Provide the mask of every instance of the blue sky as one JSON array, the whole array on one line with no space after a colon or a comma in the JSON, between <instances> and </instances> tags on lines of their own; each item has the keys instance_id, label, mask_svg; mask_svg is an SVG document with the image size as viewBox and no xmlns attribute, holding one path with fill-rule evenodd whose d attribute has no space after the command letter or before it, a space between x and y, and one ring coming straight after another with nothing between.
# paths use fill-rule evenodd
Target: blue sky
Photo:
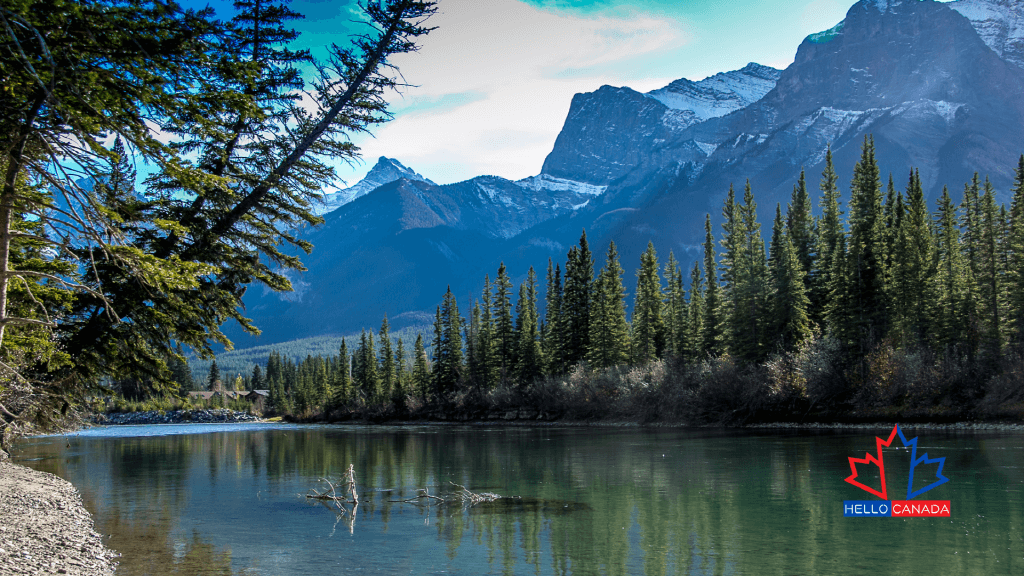
<instances>
[{"instance_id":1,"label":"blue sky","mask_svg":"<svg viewBox=\"0 0 1024 576\"><path fill-rule=\"evenodd\" d=\"M395 120L376 129L373 137L356 136L365 162L354 167L340 166L339 174L351 185L358 181L381 155L395 158L438 183L451 183L486 173L516 179L538 174L566 116L574 93L592 91L605 84L649 91L682 77L696 80L754 62L784 68L790 64L803 37L829 28L843 19L853 0L439 0L439 11L428 23L438 29L422 39L421 51L394 58L410 87L390 97ZM316 52L331 42L342 44L353 27L355 3L345 0L293 0L291 8L307 16L295 26L303 32L298 42Z\"/></svg>"}]
</instances>

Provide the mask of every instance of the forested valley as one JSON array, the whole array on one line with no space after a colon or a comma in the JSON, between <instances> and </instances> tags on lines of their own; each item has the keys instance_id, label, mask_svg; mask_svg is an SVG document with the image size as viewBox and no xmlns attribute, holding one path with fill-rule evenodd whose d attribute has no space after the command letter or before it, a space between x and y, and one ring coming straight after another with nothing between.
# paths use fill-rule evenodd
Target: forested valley
<instances>
[{"instance_id":1,"label":"forested valley","mask_svg":"<svg viewBox=\"0 0 1024 576\"><path fill-rule=\"evenodd\" d=\"M461 310L450 289L437 308L433 332L411 343L390 337L387 317L377 332L365 331L356 342L343 341L338 355L309 357L298 362L271 353L265 368L245 377L244 388L268 388L271 411L301 419L438 419L447 420L560 418L736 424L770 420L951 419L1019 417L1024 404L1020 383L1024 369L1024 155L1017 166L1011 206L999 205L992 184L977 177L965 184L958 203L946 189L933 207L927 206L918 171L910 172L905 188L881 181L872 140L866 138L846 196L827 152L815 217L804 173L785 208L777 205L767 244L749 182L740 195L730 187L717 231L707 214L702 258L687 272L671 252L662 266L652 244L642 256L631 294L613 242L609 245L598 270L585 231L563 263L548 262L543 298L538 275L532 268L517 293L504 266L483 279L481 297Z\"/></svg>"}]
</instances>

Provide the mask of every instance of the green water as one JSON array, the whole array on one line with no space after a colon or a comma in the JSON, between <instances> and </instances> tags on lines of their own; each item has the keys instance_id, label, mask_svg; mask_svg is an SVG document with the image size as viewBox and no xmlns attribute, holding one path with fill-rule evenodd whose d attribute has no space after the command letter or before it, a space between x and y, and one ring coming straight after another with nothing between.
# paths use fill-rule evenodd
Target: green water
<instances>
[{"instance_id":1,"label":"green water","mask_svg":"<svg viewBox=\"0 0 1024 576\"><path fill-rule=\"evenodd\" d=\"M843 518L842 501L875 499L843 481L850 473L847 456L863 457L883 430L751 432L672 429L523 427L301 427L277 425L103 427L71 436L28 439L14 461L60 475L78 486L108 546L122 553L118 575L254 574L646 574L1024 574L1024 436L1008 433L959 433L907 430L932 457L946 457L943 473L951 480L918 498L952 501L950 518ZM353 518L302 498L325 475L336 477L353 464L362 501ZM442 495L452 481L475 491L518 497L473 506L390 502L415 496L420 487ZM908 450L885 450L889 499L905 497L910 457ZM935 480L936 464L916 468L915 490ZM880 480L864 471L859 478L876 487Z\"/></svg>"}]
</instances>

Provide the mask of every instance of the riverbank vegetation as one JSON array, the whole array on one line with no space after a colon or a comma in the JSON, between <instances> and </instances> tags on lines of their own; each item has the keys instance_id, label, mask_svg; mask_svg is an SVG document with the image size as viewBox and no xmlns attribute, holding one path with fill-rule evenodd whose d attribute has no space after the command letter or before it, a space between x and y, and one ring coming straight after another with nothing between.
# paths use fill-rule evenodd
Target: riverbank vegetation
<instances>
[{"instance_id":1,"label":"riverbank vegetation","mask_svg":"<svg viewBox=\"0 0 1024 576\"><path fill-rule=\"evenodd\" d=\"M532 268L516 293L504 265L484 280L481 295L464 316L450 289L437 307L433 334L409 342L391 337L387 317L376 334L365 331L356 342L342 342L338 355L309 357L297 363L271 353L264 373L257 368L252 377L270 389L270 409L300 419L616 419L700 423L740 423L783 419L849 420L883 418L944 420L1024 417L1024 155L1017 167L1011 207L999 206L993 186L977 177L966 183L958 206L946 189L931 211L927 207L918 171L911 171L906 187L898 191L891 177L882 185L871 139L866 139L845 199L827 151L816 218L803 173L786 208L777 205L767 244L762 234L753 192L748 183L740 197L730 188L717 235L707 215L703 256L686 275L673 253L662 266L652 244L641 257L627 320L627 290L614 243L610 244L598 272L584 232L563 263L549 262L542 305L538 277Z\"/></svg>"}]
</instances>

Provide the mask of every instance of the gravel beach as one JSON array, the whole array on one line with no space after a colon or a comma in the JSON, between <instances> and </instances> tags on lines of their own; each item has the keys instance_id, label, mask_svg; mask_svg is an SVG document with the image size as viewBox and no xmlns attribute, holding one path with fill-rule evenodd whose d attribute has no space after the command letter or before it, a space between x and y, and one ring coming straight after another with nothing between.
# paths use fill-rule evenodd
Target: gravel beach
<instances>
[{"instance_id":1,"label":"gravel beach","mask_svg":"<svg viewBox=\"0 0 1024 576\"><path fill-rule=\"evenodd\" d=\"M52 474L37 471L0 460L0 576L65 574L88 576L114 575L116 553L102 545L100 534L95 531L91 515L85 508L79 494L72 484Z\"/></svg>"}]
</instances>

